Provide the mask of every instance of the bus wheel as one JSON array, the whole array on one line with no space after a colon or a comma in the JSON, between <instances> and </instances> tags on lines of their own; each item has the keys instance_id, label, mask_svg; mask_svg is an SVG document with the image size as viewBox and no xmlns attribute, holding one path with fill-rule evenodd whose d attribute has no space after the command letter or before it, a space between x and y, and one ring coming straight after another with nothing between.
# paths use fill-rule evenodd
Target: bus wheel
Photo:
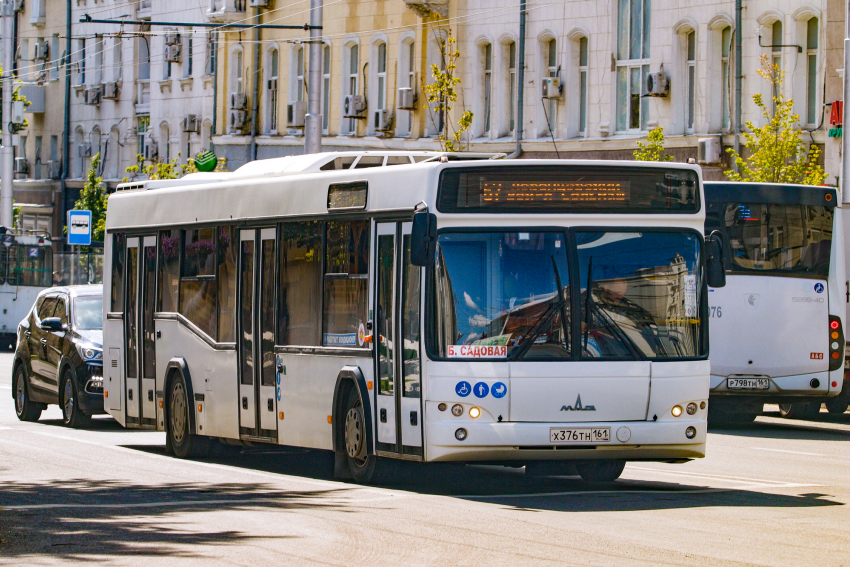
<instances>
[{"instance_id":1,"label":"bus wheel","mask_svg":"<svg viewBox=\"0 0 850 567\"><path fill-rule=\"evenodd\" d=\"M188 404L186 390L182 377L177 377L172 380L168 396L168 423L167 434L169 443L175 456L179 458L202 457L208 453L210 448L210 439L203 436L194 435L189 432L190 427L189 414L190 408Z\"/></svg>"},{"instance_id":2,"label":"bus wheel","mask_svg":"<svg viewBox=\"0 0 850 567\"><path fill-rule=\"evenodd\" d=\"M376 476L377 460L376 455L369 455L367 445L365 432L366 426L362 403L357 393L353 390L349 393L344 424L344 430L345 450L349 468L353 479L359 484L367 484Z\"/></svg>"},{"instance_id":3,"label":"bus wheel","mask_svg":"<svg viewBox=\"0 0 850 567\"><path fill-rule=\"evenodd\" d=\"M588 482L600 483L603 482L612 482L619 478L625 467L625 461L617 460L606 460L602 461L576 461L575 467L582 479Z\"/></svg>"},{"instance_id":4,"label":"bus wheel","mask_svg":"<svg viewBox=\"0 0 850 567\"><path fill-rule=\"evenodd\" d=\"M33 422L38 420L42 412L41 408L35 403L30 400L26 378L26 371L22 363L17 369L14 376L15 406L16 414L19 420Z\"/></svg>"},{"instance_id":5,"label":"bus wheel","mask_svg":"<svg viewBox=\"0 0 850 567\"><path fill-rule=\"evenodd\" d=\"M63 418L63 424L68 427L77 428L83 428L88 427L91 423L91 416L84 414L79 407L78 393L76 385L76 377L74 371L70 369L64 373L63 378L60 384L60 404L62 408Z\"/></svg>"},{"instance_id":6,"label":"bus wheel","mask_svg":"<svg viewBox=\"0 0 850 567\"><path fill-rule=\"evenodd\" d=\"M844 396L840 396L829 400L825 403L826 408L830 414L843 414L850 406L850 399Z\"/></svg>"},{"instance_id":7,"label":"bus wheel","mask_svg":"<svg viewBox=\"0 0 850 567\"><path fill-rule=\"evenodd\" d=\"M811 403L804 403L782 404L779 405L779 409L781 417L789 419L816 419L820 412L821 403L817 402L813 402Z\"/></svg>"}]
</instances>

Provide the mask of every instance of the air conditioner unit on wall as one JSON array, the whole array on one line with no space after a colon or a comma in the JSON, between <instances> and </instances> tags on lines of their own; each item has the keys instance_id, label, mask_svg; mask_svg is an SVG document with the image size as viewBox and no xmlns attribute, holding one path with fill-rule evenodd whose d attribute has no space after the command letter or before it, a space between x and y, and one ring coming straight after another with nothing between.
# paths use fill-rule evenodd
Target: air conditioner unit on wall
<instances>
[{"instance_id":1,"label":"air conditioner unit on wall","mask_svg":"<svg viewBox=\"0 0 850 567\"><path fill-rule=\"evenodd\" d=\"M361 114L366 108L366 104L365 97L358 95L347 95L344 99L344 106L343 113L344 117L355 118L362 118Z\"/></svg>"},{"instance_id":2,"label":"air conditioner unit on wall","mask_svg":"<svg viewBox=\"0 0 850 567\"><path fill-rule=\"evenodd\" d=\"M543 77L541 81L542 87L542 98L555 99L560 98L562 93L560 79L557 77Z\"/></svg>"},{"instance_id":3,"label":"air conditioner unit on wall","mask_svg":"<svg viewBox=\"0 0 850 567\"><path fill-rule=\"evenodd\" d=\"M106 82L103 87L103 91L102 98L110 100L117 100L119 97L119 90L117 82Z\"/></svg>"},{"instance_id":4,"label":"air conditioner unit on wall","mask_svg":"<svg viewBox=\"0 0 850 567\"><path fill-rule=\"evenodd\" d=\"M287 127L292 128L303 128L305 124L305 116L307 112L307 101L295 101L287 103Z\"/></svg>"},{"instance_id":5,"label":"air conditioner unit on wall","mask_svg":"<svg viewBox=\"0 0 850 567\"><path fill-rule=\"evenodd\" d=\"M702 138L698 139L698 158L697 160L699 164L711 164L720 163L722 154L721 147L721 141L719 137L713 137L709 138Z\"/></svg>"},{"instance_id":6,"label":"air conditioner unit on wall","mask_svg":"<svg viewBox=\"0 0 850 567\"><path fill-rule=\"evenodd\" d=\"M23 115L25 110L24 101L13 101L11 107L12 105L12 111L10 123L14 124L23 124L24 120L24 116Z\"/></svg>"},{"instance_id":7,"label":"air conditioner unit on wall","mask_svg":"<svg viewBox=\"0 0 850 567\"><path fill-rule=\"evenodd\" d=\"M90 105L96 105L100 104L102 93L102 89L101 84L93 87L86 89L85 94L85 104Z\"/></svg>"},{"instance_id":8,"label":"air conditioner unit on wall","mask_svg":"<svg viewBox=\"0 0 850 567\"><path fill-rule=\"evenodd\" d=\"M249 0L249 6L252 7L269 7L271 3L271 0Z\"/></svg>"},{"instance_id":9,"label":"air conditioner unit on wall","mask_svg":"<svg viewBox=\"0 0 850 567\"><path fill-rule=\"evenodd\" d=\"M47 162L48 176L49 178L55 180L61 178L61 161L57 160L50 160Z\"/></svg>"},{"instance_id":10,"label":"air conditioner unit on wall","mask_svg":"<svg viewBox=\"0 0 850 567\"><path fill-rule=\"evenodd\" d=\"M179 45L180 43L181 37L179 33L172 31L165 34L165 45Z\"/></svg>"},{"instance_id":11,"label":"air conditioner unit on wall","mask_svg":"<svg viewBox=\"0 0 850 567\"><path fill-rule=\"evenodd\" d=\"M79 157L90 158L92 155L92 144L85 142L79 144L78 149Z\"/></svg>"},{"instance_id":12,"label":"air conditioner unit on wall","mask_svg":"<svg viewBox=\"0 0 850 567\"><path fill-rule=\"evenodd\" d=\"M23 11L25 3L24 0L14 0L13 5L13 12L19 12Z\"/></svg>"},{"instance_id":13,"label":"air conditioner unit on wall","mask_svg":"<svg viewBox=\"0 0 850 567\"><path fill-rule=\"evenodd\" d=\"M182 46L179 44L175 44L171 45L166 45L165 52L165 61L179 63L181 59Z\"/></svg>"},{"instance_id":14,"label":"air conditioner unit on wall","mask_svg":"<svg viewBox=\"0 0 850 567\"><path fill-rule=\"evenodd\" d=\"M381 109L373 111L373 127L375 131L385 132L391 130L392 121L392 117L389 109Z\"/></svg>"},{"instance_id":15,"label":"air conditioner unit on wall","mask_svg":"<svg viewBox=\"0 0 850 567\"><path fill-rule=\"evenodd\" d=\"M398 89L397 108L400 110L415 110L416 95L412 87L402 87Z\"/></svg>"},{"instance_id":16,"label":"air conditioner unit on wall","mask_svg":"<svg viewBox=\"0 0 850 567\"><path fill-rule=\"evenodd\" d=\"M183 118L182 123L182 128L183 132L192 133L199 133L200 129L199 121L196 114L189 114Z\"/></svg>"},{"instance_id":17,"label":"air conditioner unit on wall","mask_svg":"<svg viewBox=\"0 0 850 567\"><path fill-rule=\"evenodd\" d=\"M236 131L244 129L248 121L247 116L247 111L243 110L235 109L231 109L229 119L229 126L231 130L236 130Z\"/></svg>"},{"instance_id":18,"label":"air conditioner unit on wall","mask_svg":"<svg viewBox=\"0 0 850 567\"><path fill-rule=\"evenodd\" d=\"M26 158L22 157L16 157L14 161L14 174L27 174L29 170L28 162L27 162Z\"/></svg>"},{"instance_id":19,"label":"air conditioner unit on wall","mask_svg":"<svg viewBox=\"0 0 850 567\"><path fill-rule=\"evenodd\" d=\"M645 82L645 88L647 96L662 97L668 96L669 92L669 80L666 74L662 71L659 72L646 74Z\"/></svg>"},{"instance_id":20,"label":"air conditioner unit on wall","mask_svg":"<svg viewBox=\"0 0 850 567\"><path fill-rule=\"evenodd\" d=\"M47 60L49 56L49 45L47 41L37 41L35 44L34 60Z\"/></svg>"},{"instance_id":21,"label":"air conditioner unit on wall","mask_svg":"<svg viewBox=\"0 0 850 567\"><path fill-rule=\"evenodd\" d=\"M231 96L230 108L238 110L245 109L247 108L247 96L243 93L232 93Z\"/></svg>"}]
</instances>

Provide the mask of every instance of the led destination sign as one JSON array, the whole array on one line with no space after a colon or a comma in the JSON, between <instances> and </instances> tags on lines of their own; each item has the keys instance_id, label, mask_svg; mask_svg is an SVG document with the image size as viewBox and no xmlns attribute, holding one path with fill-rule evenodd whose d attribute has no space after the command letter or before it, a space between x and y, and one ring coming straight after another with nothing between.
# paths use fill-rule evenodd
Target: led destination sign
<instances>
[{"instance_id":1,"label":"led destination sign","mask_svg":"<svg viewBox=\"0 0 850 567\"><path fill-rule=\"evenodd\" d=\"M629 165L618 166L607 163L603 165L523 165L480 168L476 167L448 168L441 173L437 207L440 212L542 213L563 212L659 213L697 213L700 207L700 191L697 173L691 169L644 167Z\"/></svg>"}]
</instances>

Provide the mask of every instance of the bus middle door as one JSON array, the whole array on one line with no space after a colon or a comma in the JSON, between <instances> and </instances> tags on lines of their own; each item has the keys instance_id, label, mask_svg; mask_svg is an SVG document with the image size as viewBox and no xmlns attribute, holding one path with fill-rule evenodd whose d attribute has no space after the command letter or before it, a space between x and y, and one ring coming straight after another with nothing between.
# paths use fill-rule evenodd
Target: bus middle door
<instances>
[{"instance_id":1,"label":"bus middle door","mask_svg":"<svg viewBox=\"0 0 850 567\"><path fill-rule=\"evenodd\" d=\"M377 451L420 461L423 457L420 363L420 299L421 269L410 263L410 234L412 223L378 223L377 231L375 323L373 333L377 383L376 401Z\"/></svg>"},{"instance_id":2,"label":"bus middle door","mask_svg":"<svg viewBox=\"0 0 850 567\"><path fill-rule=\"evenodd\" d=\"M125 295L125 358L126 370L125 393L127 422L150 427L156 427L155 384L156 379L154 325L153 314L155 310L156 272L156 236L142 236L127 238L127 287Z\"/></svg>"},{"instance_id":3,"label":"bus middle door","mask_svg":"<svg viewBox=\"0 0 850 567\"><path fill-rule=\"evenodd\" d=\"M276 367L274 350L275 334L275 278L276 236L274 228L240 230L239 299L237 303L237 348L239 356L239 431L242 438L270 441L277 441Z\"/></svg>"}]
</instances>

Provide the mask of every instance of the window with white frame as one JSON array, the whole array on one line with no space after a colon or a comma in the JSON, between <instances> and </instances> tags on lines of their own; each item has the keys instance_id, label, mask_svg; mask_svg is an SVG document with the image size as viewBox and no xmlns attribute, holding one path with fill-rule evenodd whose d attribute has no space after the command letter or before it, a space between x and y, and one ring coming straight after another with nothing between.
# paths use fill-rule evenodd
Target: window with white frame
<instances>
[{"instance_id":1,"label":"window with white frame","mask_svg":"<svg viewBox=\"0 0 850 567\"><path fill-rule=\"evenodd\" d=\"M243 53L241 49L234 51L232 59L233 67L232 93L241 94L244 92L244 84Z\"/></svg>"},{"instance_id":2,"label":"window with white frame","mask_svg":"<svg viewBox=\"0 0 850 567\"><path fill-rule=\"evenodd\" d=\"M150 129L150 115L138 115L136 118L137 143L138 153L147 158L150 157L149 142L149 137L148 132Z\"/></svg>"},{"instance_id":3,"label":"window with white frame","mask_svg":"<svg viewBox=\"0 0 850 567\"><path fill-rule=\"evenodd\" d=\"M722 129L727 130L731 127L730 109L731 107L731 93L730 56L732 36L732 27L726 26L721 32L721 86L722 90L721 97L721 121Z\"/></svg>"},{"instance_id":4,"label":"window with white frame","mask_svg":"<svg viewBox=\"0 0 850 567\"><path fill-rule=\"evenodd\" d=\"M208 32L207 36L206 47L204 71L204 76L209 76L215 74L216 58L216 32Z\"/></svg>"},{"instance_id":5,"label":"window with white frame","mask_svg":"<svg viewBox=\"0 0 850 567\"><path fill-rule=\"evenodd\" d=\"M150 64L149 41L148 37L138 37L138 49L139 53L138 60L138 79L141 81L148 81L150 78Z\"/></svg>"},{"instance_id":6,"label":"window with white frame","mask_svg":"<svg viewBox=\"0 0 850 567\"><path fill-rule=\"evenodd\" d=\"M588 40L585 36L579 39L579 64L578 68L579 74L579 133L585 136L587 129L587 103L588 97L587 93L588 87Z\"/></svg>"},{"instance_id":7,"label":"window with white frame","mask_svg":"<svg viewBox=\"0 0 850 567\"><path fill-rule=\"evenodd\" d=\"M278 90L279 84L279 52L277 48L273 48L269 50L268 61L269 76L266 85L267 91L268 117L269 131L276 134L278 130L279 110Z\"/></svg>"},{"instance_id":8,"label":"window with white frame","mask_svg":"<svg viewBox=\"0 0 850 567\"><path fill-rule=\"evenodd\" d=\"M162 58L163 64L162 71L163 69L162 78L164 80L172 78L172 62L166 59L168 51L170 46L163 42L163 54ZM164 36L162 40L165 40Z\"/></svg>"},{"instance_id":9,"label":"window with white frame","mask_svg":"<svg viewBox=\"0 0 850 567\"><path fill-rule=\"evenodd\" d=\"M113 81L119 81L122 79L123 55L122 49L123 49L122 39L119 35L113 38L112 59L112 63L113 69L112 73Z\"/></svg>"},{"instance_id":10,"label":"window with white frame","mask_svg":"<svg viewBox=\"0 0 850 567\"><path fill-rule=\"evenodd\" d=\"M444 53L446 42L446 37L443 32L443 30L439 30L439 35L432 37L429 43L427 61L428 83L433 84L434 80L432 70L434 64L441 70L445 70L446 66L446 59ZM425 135L431 137L437 137L443 131L444 125L444 116L442 111L438 102L433 102L429 109Z\"/></svg>"},{"instance_id":11,"label":"window with white frame","mask_svg":"<svg viewBox=\"0 0 850 567\"><path fill-rule=\"evenodd\" d=\"M324 43L322 51L322 129L324 134L327 134L329 130L330 98L331 59L331 46Z\"/></svg>"},{"instance_id":12,"label":"window with white frame","mask_svg":"<svg viewBox=\"0 0 850 567\"><path fill-rule=\"evenodd\" d=\"M377 66L376 64L377 102L376 109L386 109L387 67L387 46L385 42L380 42L377 46Z\"/></svg>"},{"instance_id":13,"label":"window with white frame","mask_svg":"<svg viewBox=\"0 0 850 567\"><path fill-rule=\"evenodd\" d=\"M547 75L550 77L557 77L559 73L557 51L557 43L555 39L550 39L546 44L546 52L547 56L546 61ZM544 102L544 108L546 112L547 127L550 134L555 134L557 122L558 99L551 98Z\"/></svg>"},{"instance_id":14,"label":"window with white frame","mask_svg":"<svg viewBox=\"0 0 850 567\"><path fill-rule=\"evenodd\" d=\"M622 132L644 130L649 118L649 101L641 96L645 94L645 77L649 72L650 42L650 0L619 0L618 9L617 61L616 130Z\"/></svg>"},{"instance_id":15,"label":"window with white frame","mask_svg":"<svg viewBox=\"0 0 850 567\"><path fill-rule=\"evenodd\" d=\"M411 88L415 94L415 72L414 61L415 53L414 42L410 39L403 41L400 46L398 70L398 84L399 88L405 87ZM396 125L395 136L406 136L410 135L413 115L413 111L407 110L397 110L396 115Z\"/></svg>"},{"instance_id":16,"label":"window with white frame","mask_svg":"<svg viewBox=\"0 0 850 567\"><path fill-rule=\"evenodd\" d=\"M807 23L806 68L806 111L807 123L812 126L817 125L819 119L818 112L818 96L817 83L818 53L819 41L818 18L814 17L809 19Z\"/></svg>"},{"instance_id":17,"label":"window with white frame","mask_svg":"<svg viewBox=\"0 0 850 567\"><path fill-rule=\"evenodd\" d=\"M171 161L170 148L170 130L167 124L163 124L160 128L160 136L159 153L161 158L167 163Z\"/></svg>"},{"instance_id":18,"label":"window with white frame","mask_svg":"<svg viewBox=\"0 0 850 567\"><path fill-rule=\"evenodd\" d=\"M359 71L359 44L352 44L344 50L343 72L344 74L343 79L345 95L354 95L358 94L359 88ZM356 119L350 118L344 120L344 126L347 134L352 134L356 133Z\"/></svg>"},{"instance_id":19,"label":"window with white frame","mask_svg":"<svg viewBox=\"0 0 850 567\"><path fill-rule=\"evenodd\" d=\"M771 62L778 73L782 73L782 55L783 31L782 22L777 20L772 25ZM779 96L779 86L775 84L772 87L772 97L770 107L775 112L775 102L774 98Z\"/></svg>"},{"instance_id":20,"label":"window with white frame","mask_svg":"<svg viewBox=\"0 0 850 567\"><path fill-rule=\"evenodd\" d=\"M483 100L483 135L489 135L491 128L492 79L492 44L488 43L483 48L483 82L482 86Z\"/></svg>"},{"instance_id":21,"label":"window with white frame","mask_svg":"<svg viewBox=\"0 0 850 567\"><path fill-rule=\"evenodd\" d=\"M183 68L184 74L184 78L192 77L193 73L193 34L191 28L186 28L184 36L185 37L184 62Z\"/></svg>"},{"instance_id":22,"label":"window with white frame","mask_svg":"<svg viewBox=\"0 0 850 567\"><path fill-rule=\"evenodd\" d=\"M94 84L98 84L103 82L104 59L103 55L105 48L105 43L102 35L96 35L94 49L95 47L94 60L95 73L94 76Z\"/></svg>"},{"instance_id":23,"label":"window with white frame","mask_svg":"<svg viewBox=\"0 0 850 567\"><path fill-rule=\"evenodd\" d=\"M691 30L687 35L686 39L687 61L687 77L686 110L686 131L693 134L695 117L696 87L696 55L695 32Z\"/></svg>"},{"instance_id":24,"label":"window with white frame","mask_svg":"<svg viewBox=\"0 0 850 567\"><path fill-rule=\"evenodd\" d=\"M59 34L53 34L50 49L50 55L51 63L50 80L55 81L59 80L59 73L62 55L60 49L60 41Z\"/></svg>"},{"instance_id":25,"label":"window with white frame","mask_svg":"<svg viewBox=\"0 0 850 567\"><path fill-rule=\"evenodd\" d=\"M290 96L290 101L304 101L305 72L305 61L304 59L305 51L302 45L297 45L293 47L292 54Z\"/></svg>"},{"instance_id":26,"label":"window with white frame","mask_svg":"<svg viewBox=\"0 0 850 567\"><path fill-rule=\"evenodd\" d=\"M508 93L507 97L509 109L509 131L513 134L516 129L517 97L517 55L516 42L511 41L508 45L507 49L508 53L507 63L508 71L508 79L507 83Z\"/></svg>"},{"instance_id":27,"label":"window with white frame","mask_svg":"<svg viewBox=\"0 0 850 567\"><path fill-rule=\"evenodd\" d=\"M77 85L86 85L86 39L82 37L79 41L78 58L78 72L77 74L78 78Z\"/></svg>"}]
</instances>

